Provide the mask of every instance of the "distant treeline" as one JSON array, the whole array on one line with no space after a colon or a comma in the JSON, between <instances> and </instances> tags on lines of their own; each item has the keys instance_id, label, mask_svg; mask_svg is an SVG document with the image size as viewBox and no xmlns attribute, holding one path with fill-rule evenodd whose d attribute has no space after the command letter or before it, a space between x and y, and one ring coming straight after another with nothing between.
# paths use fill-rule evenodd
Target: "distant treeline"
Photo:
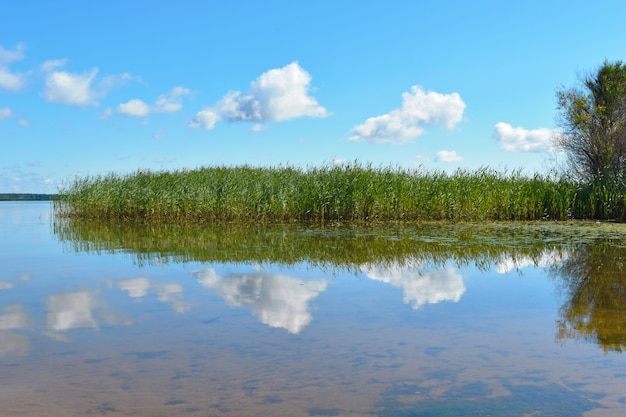
<instances>
[{"instance_id":1,"label":"distant treeline","mask_svg":"<svg viewBox=\"0 0 626 417\"><path fill-rule=\"evenodd\" d=\"M22 193L0 193L0 201L50 201L56 199L57 195L55 194L44 194Z\"/></svg>"}]
</instances>

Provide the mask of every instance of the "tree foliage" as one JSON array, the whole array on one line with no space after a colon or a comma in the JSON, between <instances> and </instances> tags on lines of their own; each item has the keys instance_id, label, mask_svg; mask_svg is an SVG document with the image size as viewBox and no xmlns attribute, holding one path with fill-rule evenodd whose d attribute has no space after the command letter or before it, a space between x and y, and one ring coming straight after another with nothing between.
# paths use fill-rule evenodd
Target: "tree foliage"
<instances>
[{"instance_id":1,"label":"tree foliage","mask_svg":"<svg viewBox=\"0 0 626 417\"><path fill-rule=\"evenodd\" d=\"M605 61L596 72L583 78L579 86L568 89L562 89L557 92L558 108L560 115L559 124L562 131L556 142L566 154L572 174L579 179L593 179L614 180L623 176L626 169L626 66L622 61L612 62Z\"/></svg>"}]
</instances>

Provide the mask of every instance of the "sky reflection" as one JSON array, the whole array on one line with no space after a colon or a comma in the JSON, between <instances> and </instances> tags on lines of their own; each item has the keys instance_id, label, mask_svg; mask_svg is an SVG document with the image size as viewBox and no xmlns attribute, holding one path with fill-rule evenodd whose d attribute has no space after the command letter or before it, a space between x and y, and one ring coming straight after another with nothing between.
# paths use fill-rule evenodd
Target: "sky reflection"
<instances>
[{"instance_id":1,"label":"sky reflection","mask_svg":"<svg viewBox=\"0 0 626 417\"><path fill-rule=\"evenodd\" d=\"M297 334L312 321L312 316L309 310L309 302L327 288L327 281L305 281L284 275L276 274L267 274L262 272L247 274L234 274L223 277L218 274L215 269L209 268L194 272L195 277L204 287L214 290L228 305L238 307L243 306L249 308L256 317L263 323L271 327L282 328L293 334Z\"/></svg>"},{"instance_id":2,"label":"sky reflection","mask_svg":"<svg viewBox=\"0 0 626 417\"><path fill-rule=\"evenodd\" d=\"M385 266L372 264L362 266L362 270L368 278L390 284L395 287L401 288L403 292L403 303L410 304L413 309L418 309L427 304L435 304L443 301L458 302L466 290L462 276L455 267L448 266L442 269L429 269L418 263L410 262L405 265L397 265Z\"/></svg>"}]
</instances>

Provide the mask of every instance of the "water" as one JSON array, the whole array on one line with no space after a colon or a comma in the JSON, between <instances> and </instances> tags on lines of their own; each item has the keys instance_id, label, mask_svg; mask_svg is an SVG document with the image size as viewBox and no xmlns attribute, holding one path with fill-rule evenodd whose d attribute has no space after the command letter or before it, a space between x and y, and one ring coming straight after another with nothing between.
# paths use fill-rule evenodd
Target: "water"
<instances>
[{"instance_id":1,"label":"water","mask_svg":"<svg viewBox=\"0 0 626 417\"><path fill-rule=\"evenodd\" d=\"M49 203L0 203L0 416L551 416L623 416L626 410L626 364L621 351L626 345L626 275L622 225L510 225L503 228L463 225L368 228L333 228L142 227L69 224L52 220Z\"/></svg>"}]
</instances>

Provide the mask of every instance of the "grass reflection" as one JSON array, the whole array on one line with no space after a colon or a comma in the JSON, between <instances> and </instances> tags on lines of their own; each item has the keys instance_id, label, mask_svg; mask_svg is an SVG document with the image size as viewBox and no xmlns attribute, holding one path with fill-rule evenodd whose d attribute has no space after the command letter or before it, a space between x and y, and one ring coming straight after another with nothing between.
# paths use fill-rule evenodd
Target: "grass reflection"
<instances>
[{"instance_id":1,"label":"grass reflection","mask_svg":"<svg viewBox=\"0 0 626 417\"><path fill-rule=\"evenodd\" d=\"M602 224L590 222L558 223L491 223L483 224L461 223L454 224L432 223L361 225L325 227L317 225L241 225L222 223L214 225L119 224L58 219L53 223L55 236L73 251L102 252L122 251L133 254L139 265L185 262L215 262L294 265L301 262L326 270L347 270L361 273L364 267L385 269L420 264L465 266L472 265L482 270L494 269L500 273L531 265L549 268L554 277L558 277L567 297L560 311L561 319L558 324L557 338L563 340L571 338L589 340L599 344L606 351L622 351L626 345L626 226L619 224Z\"/></svg>"},{"instance_id":2,"label":"grass reflection","mask_svg":"<svg viewBox=\"0 0 626 417\"><path fill-rule=\"evenodd\" d=\"M140 264L176 262L238 262L292 264L304 262L323 267L358 268L364 264L401 265L415 261L441 265L451 261L457 266L473 264L482 269L491 268L493 264L503 259L529 259L537 265L545 252L566 250L570 243L589 241L590 236L607 234L607 228L596 226L592 223L582 222L576 226L558 223L521 223L457 224L430 223L335 226L303 225L242 225L223 223L212 225L178 225L156 224L145 225L57 219L54 223L54 234L74 252L112 252L123 250L134 254Z\"/></svg>"}]
</instances>

